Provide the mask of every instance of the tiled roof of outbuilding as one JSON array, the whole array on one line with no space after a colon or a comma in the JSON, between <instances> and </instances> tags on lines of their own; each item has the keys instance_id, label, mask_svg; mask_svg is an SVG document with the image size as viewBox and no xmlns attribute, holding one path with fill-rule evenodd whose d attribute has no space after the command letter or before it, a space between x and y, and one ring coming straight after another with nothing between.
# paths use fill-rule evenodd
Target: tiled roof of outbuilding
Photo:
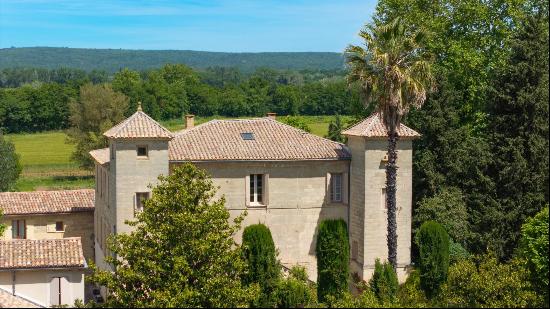
<instances>
[{"instance_id":1,"label":"tiled roof of outbuilding","mask_svg":"<svg viewBox=\"0 0 550 309\"><path fill-rule=\"evenodd\" d=\"M269 118L257 118L255 119L221 120L213 120L198 126L178 132L169 145L169 158L173 161L253 160L331 160L348 159L352 156L345 145L303 131ZM246 133L252 133L248 139L242 136Z\"/></svg>"},{"instance_id":2,"label":"tiled roof of outbuilding","mask_svg":"<svg viewBox=\"0 0 550 309\"><path fill-rule=\"evenodd\" d=\"M344 135L358 136L378 138L383 138L387 137L387 129L383 123L378 113L376 113L354 125L341 133ZM416 138L421 136L419 133L408 127L403 124L401 124L397 132L400 138Z\"/></svg>"},{"instance_id":3,"label":"tiled roof of outbuilding","mask_svg":"<svg viewBox=\"0 0 550 309\"><path fill-rule=\"evenodd\" d=\"M6 192L0 193L0 207L5 215L40 214L80 212L85 211L94 211L94 206L95 194L94 190L88 189L82 189L80 190L39 191L23 192Z\"/></svg>"},{"instance_id":4,"label":"tiled roof of outbuilding","mask_svg":"<svg viewBox=\"0 0 550 309\"><path fill-rule=\"evenodd\" d=\"M100 164L102 165L110 162L109 153L109 148L101 148L103 149L98 149L90 151L89 153L92 157L94 159Z\"/></svg>"},{"instance_id":5,"label":"tiled roof of outbuilding","mask_svg":"<svg viewBox=\"0 0 550 309\"><path fill-rule=\"evenodd\" d=\"M19 296L15 295L13 295L9 292L1 288L0 289L0 308L40 308L37 305Z\"/></svg>"},{"instance_id":6,"label":"tiled roof of outbuilding","mask_svg":"<svg viewBox=\"0 0 550 309\"><path fill-rule=\"evenodd\" d=\"M131 116L107 131L103 135L109 138L157 138L170 139L174 136L172 133L142 111L139 110Z\"/></svg>"},{"instance_id":7,"label":"tiled roof of outbuilding","mask_svg":"<svg viewBox=\"0 0 550 309\"><path fill-rule=\"evenodd\" d=\"M0 241L0 269L35 269L48 268L81 268L86 266L83 254L82 246L80 237L74 237L70 238L33 240L23 239Z\"/></svg>"}]
</instances>

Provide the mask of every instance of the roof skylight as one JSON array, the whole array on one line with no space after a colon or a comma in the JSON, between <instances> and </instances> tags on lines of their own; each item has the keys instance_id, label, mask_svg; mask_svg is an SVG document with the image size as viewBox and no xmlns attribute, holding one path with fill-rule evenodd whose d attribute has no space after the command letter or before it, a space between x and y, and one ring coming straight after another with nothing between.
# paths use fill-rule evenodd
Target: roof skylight
<instances>
[{"instance_id":1,"label":"roof skylight","mask_svg":"<svg viewBox=\"0 0 550 309\"><path fill-rule=\"evenodd\" d=\"M240 134L242 135L241 136L243 140L254 140L255 138L254 139L254 134L250 132L244 132Z\"/></svg>"}]
</instances>

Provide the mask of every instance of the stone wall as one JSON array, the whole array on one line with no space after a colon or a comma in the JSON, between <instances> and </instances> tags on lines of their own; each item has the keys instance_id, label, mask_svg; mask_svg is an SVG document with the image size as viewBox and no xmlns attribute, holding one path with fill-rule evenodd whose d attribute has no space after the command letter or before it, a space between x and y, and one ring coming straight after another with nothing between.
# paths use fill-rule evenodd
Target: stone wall
<instances>
[{"instance_id":1,"label":"stone wall","mask_svg":"<svg viewBox=\"0 0 550 309\"><path fill-rule=\"evenodd\" d=\"M4 240L12 239L12 220L25 220L27 229L26 230L27 239L55 239L71 237L81 237L84 255L87 260L94 260L94 243L93 239L94 227L94 211L87 211L85 212L40 215L28 215L4 216L3 222L8 227L3 236ZM63 221L64 227L64 232L55 232L55 223L58 221Z\"/></svg>"},{"instance_id":2,"label":"stone wall","mask_svg":"<svg viewBox=\"0 0 550 309\"><path fill-rule=\"evenodd\" d=\"M279 258L285 266L300 265L305 266L311 279L316 280L316 266L315 249L318 225L322 220L341 218L348 222L348 206L345 202L347 198L341 203L331 203L328 193L329 173L341 173L345 175L349 174L349 161L281 161L277 162L229 162L195 163L198 167L206 170L211 174L214 184L220 187L217 193L216 198L224 196L226 200L226 206L234 218L246 210L248 214L243 223L243 228L250 224L263 223L270 228L276 246L279 250ZM249 174L267 174L266 186L267 201L265 206L247 206ZM236 241L240 242L243 234L239 232L236 236ZM344 195L347 193L347 178L344 182Z\"/></svg>"},{"instance_id":3,"label":"stone wall","mask_svg":"<svg viewBox=\"0 0 550 309\"><path fill-rule=\"evenodd\" d=\"M367 281L373 274L375 259L379 258L384 262L387 258L387 212L385 200L385 184L386 180L385 165L383 159L387 152L387 141L383 139L365 139L361 137L350 137L349 144L353 155L351 178L351 215L352 219L351 230L351 242L353 247L354 241L358 246L358 259L352 263L352 269ZM412 206L412 140L402 140L398 142L397 203L397 223L398 245L397 251L398 275L400 280L404 281L406 277L406 272L411 260L411 228Z\"/></svg>"}]
</instances>

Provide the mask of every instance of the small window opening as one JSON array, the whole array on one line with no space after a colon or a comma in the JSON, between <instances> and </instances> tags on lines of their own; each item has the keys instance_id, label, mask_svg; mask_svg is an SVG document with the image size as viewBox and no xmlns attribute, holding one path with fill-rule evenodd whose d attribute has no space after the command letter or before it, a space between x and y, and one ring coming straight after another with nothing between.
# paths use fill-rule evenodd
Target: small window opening
<instances>
[{"instance_id":1,"label":"small window opening","mask_svg":"<svg viewBox=\"0 0 550 309\"><path fill-rule=\"evenodd\" d=\"M137 156L140 157L148 157L148 151L146 146L138 146L137 149Z\"/></svg>"},{"instance_id":2,"label":"small window opening","mask_svg":"<svg viewBox=\"0 0 550 309\"><path fill-rule=\"evenodd\" d=\"M254 140L255 138L254 139L254 134L249 132L244 132L246 133L241 133L241 138L242 136L243 140Z\"/></svg>"},{"instance_id":3,"label":"small window opening","mask_svg":"<svg viewBox=\"0 0 550 309\"><path fill-rule=\"evenodd\" d=\"M61 232L64 231L64 225L62 221L57 221L56 224L56 230L57 232Z\"/></svg>"}]
</instances>

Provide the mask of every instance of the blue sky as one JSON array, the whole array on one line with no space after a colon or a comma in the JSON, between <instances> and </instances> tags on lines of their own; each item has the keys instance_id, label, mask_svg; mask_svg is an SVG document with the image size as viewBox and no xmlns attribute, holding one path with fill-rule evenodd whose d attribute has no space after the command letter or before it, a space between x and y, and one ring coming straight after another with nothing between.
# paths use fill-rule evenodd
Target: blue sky
<instances>
[{"instance_id":1,"label":"blue sky","mask_svg":"<svg viewBox=\"0 0 550 309\"><path fill-rule=\"evenodd\" d=\"M236 52L289 51L321 51L342 52L347 44L359 42L357 34L362 25L370 20L376 5L376 0L279 0L201 1L197 0L183 1L133 1L35 0L0 0L0 48L42 46L93 48L152 49L179 49Z\"/></svg>"}]
</instances>

